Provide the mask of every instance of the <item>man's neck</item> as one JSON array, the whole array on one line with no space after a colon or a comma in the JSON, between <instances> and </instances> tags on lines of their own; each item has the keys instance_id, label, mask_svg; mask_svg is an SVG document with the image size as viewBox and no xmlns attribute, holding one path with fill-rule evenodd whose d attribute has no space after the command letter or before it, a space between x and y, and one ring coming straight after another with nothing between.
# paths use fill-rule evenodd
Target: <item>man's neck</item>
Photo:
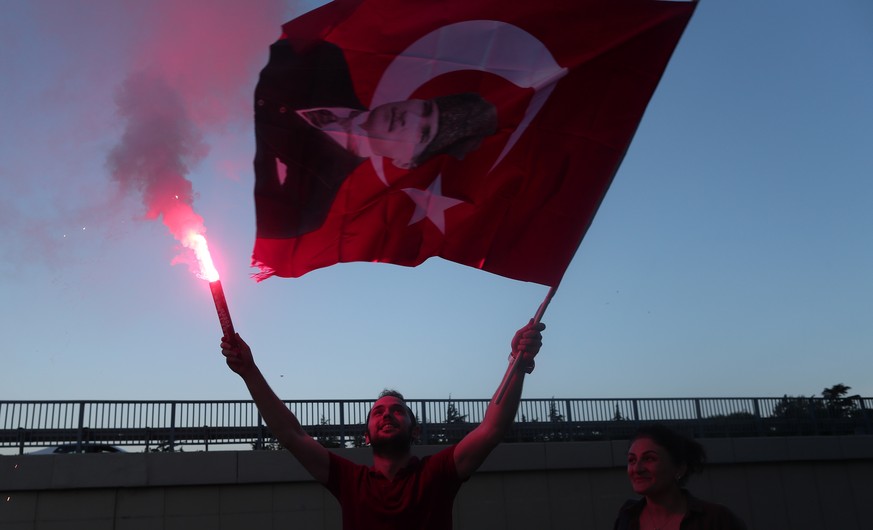
<instances>
[{"instance_id":1,"label":"man's neck","mask_svg":"<svg viewBox=\"0 0 873 530\"><path fill-rule=\"evenodd\" d=\"M393 480L397 473L408 465L412 457L411 452L407 451L403 453L376 454L375 451L373 455L374 465L374 469L390 480Z\"/></svg>"}]
</instances>

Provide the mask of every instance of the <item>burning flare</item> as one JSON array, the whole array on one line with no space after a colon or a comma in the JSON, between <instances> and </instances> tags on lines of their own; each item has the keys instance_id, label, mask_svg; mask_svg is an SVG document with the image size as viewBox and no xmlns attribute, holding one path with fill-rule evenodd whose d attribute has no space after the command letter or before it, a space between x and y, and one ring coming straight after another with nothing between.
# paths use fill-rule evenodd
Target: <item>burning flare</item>
<instances>
[{"instance_id":1,"label":"burning flare","mask_svg":"<svg viewBox=\"0 0 873 530\"><path fill-rule=\"evenodd\" d=\"M107 165L114 181L120 185L122 191L138 191L142 196L147 220L160 218L180 244L194 253L196 265L187 251L173 259L172 263L188 263L197 277L208 281L224 336L231 341L235 334L217 269L212 260L204 233L203 219L193 211L194 192L192 183L186 177L191 167L199 162L209 150L202 140L202 133L188 114L185 99L160 70L145 70L129 75L116 94L119 115L126 124L120 141L110 152L107 158Z\"/></svg>"},{"instance_id":2,"label":"burning flare","mask_svg":"<svg viewBox=\"0 0 873 530\"><path fill-rule=\"evenodd\" d=\"M229 340L233 340L235 333L222 285L219 279L219 275L213 263L205 236L194 231L190 231L183 237L181 242L184 246L193 250L199 265L198 277L208 281L224 337Z\"/></svg>"},{"instance_id":3,"label":"burning flare","mask_svg":"<svg viewBox=\"0 0 873 530\"><path fill-rule=\"evenodd\" d=\"M193 250L199 266L198 277L209 282L214 282L219 280L219 274L213 263L205 236L201 234L192 231L182 238L181 242L184 246Z\"/></svg>"}]
</instances>

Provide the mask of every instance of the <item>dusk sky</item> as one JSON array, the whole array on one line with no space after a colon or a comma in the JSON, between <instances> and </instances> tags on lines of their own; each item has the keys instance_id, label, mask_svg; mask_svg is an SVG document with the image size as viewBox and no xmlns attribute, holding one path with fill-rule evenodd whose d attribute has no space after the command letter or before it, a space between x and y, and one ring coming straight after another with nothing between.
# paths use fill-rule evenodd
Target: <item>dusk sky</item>
<instances>
[{"instance_id":1,"label":"dusk sky","mask_svg":"<svg viewBox=\"0 0 873 530\"><path fill-rule=\"evenodd\" d=\"M113 169L137 163L129 143L130 103L172 102L184 176L191 183L194 210L203 220L237 331L248 341L263 372L282 399L366 399L388 386L413 399L489 398L502 378L512 334L534 314L548 287L511 280L436 258L416 268L364 263L340 264L293 279L251 280L250 258L254 240L252 92L282 23L318 5L314 2L223 0L4 0L0 28L0 333L3 343L0 400L197 400L250 399L242 381L227 368L219 351L221 332L207 283L173 260L181 251L162 221L149 218L140 182L120 182ZM869 0L702 0L675 52L610 189L545 316L544 346L523 395L529 398L768 397L814 395L839 382L851 387L850 394L873 395L873 6Z\"/></svg>"}]
</instances>

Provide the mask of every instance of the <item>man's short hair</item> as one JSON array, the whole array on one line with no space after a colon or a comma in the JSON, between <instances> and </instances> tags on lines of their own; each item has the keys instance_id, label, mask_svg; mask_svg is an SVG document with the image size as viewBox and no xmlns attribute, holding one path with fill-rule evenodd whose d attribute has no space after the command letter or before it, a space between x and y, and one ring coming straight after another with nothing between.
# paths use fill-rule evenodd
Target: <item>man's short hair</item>
<instances>
[{"instance_id":1,"label":"man's short hair","mask_svg":"<svg viewBox=\"0 0 873 530\"><path fill-rule=\"evenodd\" d=\"M412 160L413 167L419 166L438 154L448 154L460 160L469 152L477 148L484 137L494 134L497 129L497 116L496 107L477 93L469 92L437 97L432 99L438 110L438 127L437 134L424 150Z\"/></svg>"},{"instance_id":2,"label":"man's short hair","mask_svg":"<svg viewBox=\"0 0 873 530\"><path fill-rule=\"evenodd\" d=\"M406 402L404 396L399 392L395 390L391 389L383 389L378 396L377 400L388 396L397 398L403 402L411 418L412 427L416 427L418 424L416 416L412 410ZM371 411L372 413L372 406L369 412L368 410L367 421L369 422Z\"/></svg>"}]
</instances>

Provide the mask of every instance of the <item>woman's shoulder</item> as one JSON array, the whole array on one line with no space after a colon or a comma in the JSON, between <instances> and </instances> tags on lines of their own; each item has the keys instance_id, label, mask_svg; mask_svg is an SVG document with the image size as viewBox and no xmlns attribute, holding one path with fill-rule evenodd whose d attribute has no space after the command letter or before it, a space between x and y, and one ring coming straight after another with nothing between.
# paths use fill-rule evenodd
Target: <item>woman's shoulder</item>
<instances>
[{"instance_id":1,"label":"woman's shoulder","mask_svg":"<svg viewBox=\"0 0 873 530\"><path fill-rule=\"evenodd\" d=\"M699 519L702 524L700 528L724 530L746 530L747 527L743 521L727 507L719 503L708 501L697 498L686 492L688 499L688 512L691 517Z\"/></svg>"},{"instance_id":2,"label":"woman's shoulder","mask_svg":"<svg viewBox=\"0 0 873 530\"><path fill-rule=\"evenodd\" d=\"M645 504L645 498L639 498L637 499L629 499L619 508L616 519L614 523L613 530L628 530L633 526L632 522L637 521L640 513Z\"/></svg>"},{"instance_id":3,"label":"woman's shoulder","mask_svg":"<svg viewBox=\"0 0 873 530\"><path fill-rule=\"evenodd\" d=\"M640 512L645 505L645 498L628 498L624 503L619 510L621 512Z\"/></svg>"}]
</instances>

